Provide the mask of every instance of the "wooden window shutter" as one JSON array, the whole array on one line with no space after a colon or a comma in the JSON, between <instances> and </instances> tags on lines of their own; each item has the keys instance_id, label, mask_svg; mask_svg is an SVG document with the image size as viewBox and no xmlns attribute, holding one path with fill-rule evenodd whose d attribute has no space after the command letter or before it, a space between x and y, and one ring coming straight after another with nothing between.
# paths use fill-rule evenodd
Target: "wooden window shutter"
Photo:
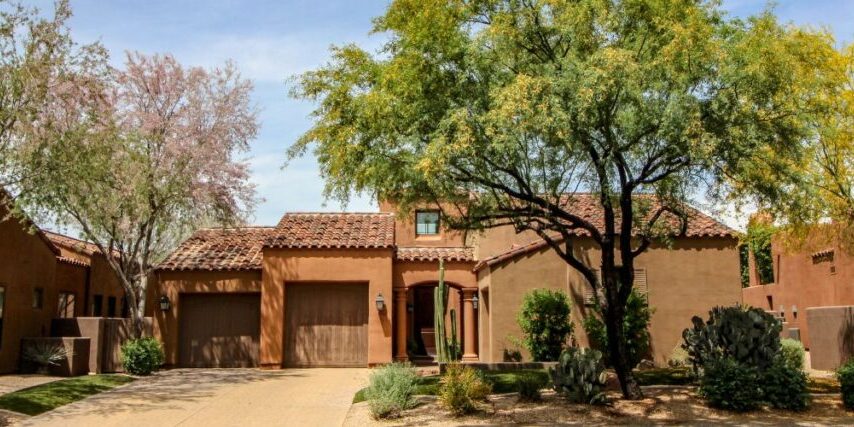
<instances>
[{"instance_id":1,"label":"wooden window shutter","mask_svg":"<svg viewBox=\"0 0 854 427\"><path fill-rule=\"evenodd\" d=\"M646 269L634 269L634 281L633 286L640 294L648 295L647 273Z\"/></svg>"},{"instance_id":2,"label":"wooden window shutter","mask_svg":"<svg viewBox=\"0 0 854 427\"><path fill-rule=\"evenodd\" d=\"M584 288L583 300L585 305L594 305L596 301L594 294L594 287L590 284L585 281ZM602 283L600 270L596 269L598 270L593 270L596 277L597 283L597 288L600 300L604 297L604 293L601 287L601 283Z\"/></svg>"}]
</instances>

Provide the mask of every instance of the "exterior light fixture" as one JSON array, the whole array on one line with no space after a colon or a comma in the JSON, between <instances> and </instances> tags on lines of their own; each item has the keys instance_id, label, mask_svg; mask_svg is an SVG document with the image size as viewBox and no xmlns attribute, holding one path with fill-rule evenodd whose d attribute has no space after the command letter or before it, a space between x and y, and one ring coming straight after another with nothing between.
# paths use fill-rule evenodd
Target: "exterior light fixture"
<instances>
[{"instance_id":1,"label":"exterior light fixture","mask_svg":"<svg viewBox=\"0 0 854 427\"><path fill-rule=\"evenodd\" d=\"M474 294L472 298L472 306L474 310L477 310L478 308L479 299L477 295L478 294Z\"/></svg>"},{"instance_id":2,"label":"exterior light fixture","mask_svg":"<svg viewBox=\"0 0 854 427\"><path fill-rule=\"evenodd\" d=\"M785 306L782 306L781 304L780 311L780 317L784 319L785 319Z\"/></svg>"},{"instance_id":3,"label":"exterior light fixture","mask_svg":"<svg viewBox=\"0 0 854 427\"><path fill-rule=\"evenodd\" d=\"M159 303L161 311L166 312L170 310L171 306L171 302L167 296L165 295L164 295L160 297Z\"/></svg>"},{"instance_id":4,"label":"exterior light fixture","mask_svg":"<svg viewBox=\"0 0 854 427\"><path fill-rule=\"evenodd\" d=\"M376 307L378 311L384 311L385 309L385 301L384 297L382 293L378 293L375 299L375 301Z\"/></svg>"},{"instance_id":5,"label":"exterior light fixture","mask_svg":"<svg viewBox=\"0 0 854 427\"><path fill-rule=\"evenodd\" d=\"M797 311L798 313L797 307L798 306L794 305L792 307L792 315L795 317L797 317Z\"/></svg>"}]
</instances>

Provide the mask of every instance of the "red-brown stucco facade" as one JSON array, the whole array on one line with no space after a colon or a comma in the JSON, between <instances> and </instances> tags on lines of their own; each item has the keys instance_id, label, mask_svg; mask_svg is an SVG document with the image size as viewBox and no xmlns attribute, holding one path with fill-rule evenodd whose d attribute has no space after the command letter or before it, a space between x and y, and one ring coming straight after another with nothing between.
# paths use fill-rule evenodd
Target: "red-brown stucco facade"
<instances>
[{"instance_id":1,"label":"red-brown stucco facade","mask_svg":"<svg viewBox=\"0 0 854 427\"><path fill-rule=\"evenodd\" d=\"M398 215L393 204L381 202L379 213L289 213L275 226L199 230L158 266L151 306L155 333L164 342L168 366L372 366L397 360L430 361L434 344L432 290L439 279L439 259L444 260L445 280L451 287L448 306L453 310L464 361L501 362L521 335L515 320L523 295L531 289L549 287L567 292L574 301L573 314L577 340L587 342L579 321L585 313L582 278L532 235L503 228L466 234L440 229L434 234L416 233L416 211L406 218ZM712 306L741 302L736 232L697 211L685 236L677 238L671 247L654 246L638 260L647 280L645 287L655 311L652 325L653 355L657 362L665 362L693 315L706 313ZM585 260L596 266L598 254L592 243L579 235L578 249ZM232 316L242 318L207 322L189 320Z\"/></svg>"}]
</instances>

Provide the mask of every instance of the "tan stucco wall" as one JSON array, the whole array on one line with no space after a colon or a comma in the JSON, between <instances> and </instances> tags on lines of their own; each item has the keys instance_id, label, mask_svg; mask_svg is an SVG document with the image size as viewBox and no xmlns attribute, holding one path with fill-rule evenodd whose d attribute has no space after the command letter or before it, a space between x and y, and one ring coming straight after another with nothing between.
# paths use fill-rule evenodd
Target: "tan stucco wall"
<instances>
[{"instance_id":1,"label":"tan stucco wall","mask_svg":"<svg viewBox=\"0 0 854 427\"><path fill-rule=\"evenodd\" d=\"M664 363L680 340L682 330L690 325L690 318L695 315L705 316L709 309L717 305L730 305L741 301L739 262L735 239L723 238L676 239L672 247L653 246L636 260L636 268L646 269L650 304L655 310L650 327L655 363ZM586 345L587 339L581 324L586 310L583 305L583 290L586 283L580 273L570 267L554 252L547 248L492 267L489 273L480 272L480 287L488 289L482 315L490 318L480 324L488 329L482 333L482 359L489 361L501 361L505 349L515 350L511 337L519 338L521 334L515 319L524 294L534 288L559 289L569 293L573 302L572 317L575 327L575 335L581 345ZM580 239L576 244L576 255L593 267L599 264L600 254L589 239ZM530 356L521 348L526 359Z\"/></svg>"},{"instance_id":2,"label":"tan stucco wall","mask_svg":"<svg viewBox=\"0 0 854 427\"><path fill-rule=\"evenodd\" d=\"M810 354L810 361L812 369L821 370L835 370L854 356L854 306L841 306L815 307L806 310L804 314L805 322L813 332Z\"/></svg>"},{"instance_id":3,"label":"tan stucco wall","mask_svg":"<svg viewBox=\"0 0 854 427\"><path fill-rule=\"evenodd\" d=\"M116 317L120 317L122 313L122 308L125 303L124 294L124 290L121 285L119 278L114 272L103 255L97 254L92 257L90 264L90 272L89 279L90 287L86 314L91 315L93 296L97 294L103 295L104 303L103 314L107 316L107 302L109 297L115 297L117 301Z\"/></svg>"},{"instance_id":4,"label":"tan stucco wall","mask_svg":"<svg viewBox=\"0 0 854 427\"><path fill-rule=\"evenodd\" d=\"M260 358L262 366L279 366L283 363L284 329L285 288L289 282L368 282L368 300L364 302L369 306L368 333L368 363L373 365L392 361L392 326L391 322L394 305L392 287L392 271L393 253L392 249L279 249L265 248L263 253L262 298L261 308L262 320ZM376 309L374 299L381 292L389 308L381 312Z\"/></svg>"},{"instance_id":5,"label":"tan stucco wall","mask_svg":"<svg viewBox=\"0 0 854 427\"><path fill-rule=\"evenodd\" d=\"M464 246L465 234L458 231L448 230L440 217L440 232L438 235L426 236L420 236L416 235L415 224L416 210L435 210L439 208L434 205L425 204L403 216L399 215L395 204L385 201L381 201L379 205L380 212L396 214L395 223L395 245L400 246L431 247L445 247ZM443 208L450 212L454 211L452 206L448 205Z\"/></svg>"},{"instance_id":6,"label":"tan stucco wall","mask_svg":"<svg viewBox=\"0 0 854 427\"><path fill-rule=\"evenodd\" d=\"M153 307L147 312L152 314L154 336L163 341L167 365L174 365L178 363L178 352L180 331L178 331L181 308L180 293L236 293L261 292L261 271L181 271L177 272L159 271L156 277L158 282L152 283L151 304L156 305L162 295L166 295L171 302L171 310L165 314L159 307ZM262 317L261 325L262 331L266 324Z\"/></svg>"},{"instance_id":7,"label":"tan stucco wall","mask_svg":"<svg viewBox=\"0 0 854 427\"><path fill-rule=\"evenodd\" d=\"M56 260L55 255L41 238L25 231L25 227L14 218L0 222L0 279L0 286L5 286L5 300L3 317L2 340L0 344L0 373L9 373L17 370L21 338L45 336L50 333L50 322L55 312L57 304L57 295L54 285L56 269ZM33 289L38 287L44 288L44 303L42 309L33 309ZM5 217L7 212L0 206L0 218Z\"/></svg>"},{"instance_id":8,"label":"tan stucco wall","mask_svg":"<svg viewBox=\"0 0 854 427\"><path fill-rule=\"evenodd\" d=\"M87 307L86 300L86 282L88 278L89 267L77 265L64 262L57 262L56 267L55 284L56 292L64 292L73 293L75 297L74 316L81 316L85 315ZM57 314L57 307L53 307L53 312Z\"/></svg>"}]
</instances>

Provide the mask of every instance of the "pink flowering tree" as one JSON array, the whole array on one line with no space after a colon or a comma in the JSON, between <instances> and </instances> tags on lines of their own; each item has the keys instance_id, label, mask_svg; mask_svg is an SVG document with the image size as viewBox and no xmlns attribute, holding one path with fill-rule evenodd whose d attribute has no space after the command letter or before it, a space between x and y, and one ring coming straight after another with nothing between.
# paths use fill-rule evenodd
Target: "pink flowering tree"
<instances>
[{"instance_id":1,"label":"pink flowering tree","mask_svg":"<svg viewBox=\"0 0 854 427\"><path fill-rule=\"evenodd\" d=\"M258 130L257 111L250 99L252 83L240 77L232 62L212 70L182 66L170 55L147 56L136 53L129 53L123 70L111 70L103 76L85 75L98 83L81 85L69 80L55 86L47 102L55 108L44 109L26 132L18 166L28 171L15 187L16 202L28 211L78 229L105 254L110 265L121 280L137 333L141 334L147 289L153 266L191 230L203 224L226 224L242 222L254 206L255 190L249 179L248 164L237 156L247 151Z\"/></svg>"}]
</instances>

